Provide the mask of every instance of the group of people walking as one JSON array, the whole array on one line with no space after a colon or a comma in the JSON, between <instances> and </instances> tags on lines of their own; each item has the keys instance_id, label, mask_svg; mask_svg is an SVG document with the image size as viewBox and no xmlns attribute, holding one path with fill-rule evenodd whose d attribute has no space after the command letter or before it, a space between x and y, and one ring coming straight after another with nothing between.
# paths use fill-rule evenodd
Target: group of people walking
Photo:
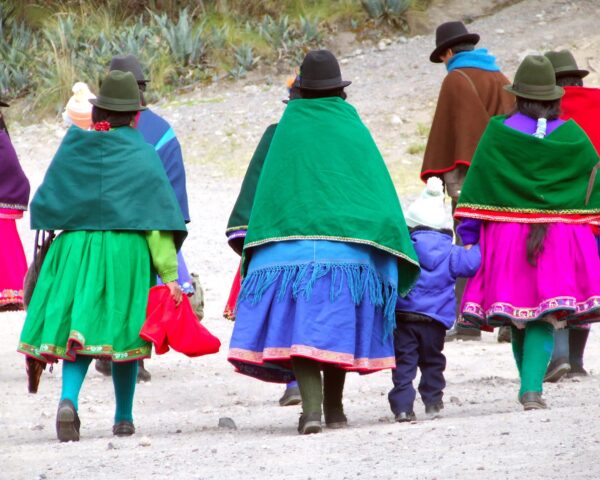
<instances>
[{"instance_id":1,"label":"group of people walking","mask_svg":"<svg viewBox=\"0 0 600 480\"><path fill-rule=\"evenodd\" d=\"M498 326L509 326L514 356L521 382L518 398L525 410L547 407L541 391L545 375L555 379L570 370L584 374L582 356L590 324L600 320L600 259L597 240L600 223L600 191L595 177L600 164L596 147L600 137L583 104L599 97L596 90L581 86L584 74L568 51L525 57L511 84L487 50L474 48L480 39L459 21L438 26L431 61L447 67L424 158L421 177L427 186L404 214L383 157L345 92L352 82L343 78L336 57L328 50L309 51L290 87L281 121L267 128L250 163L227 226L228 243L241 259L225 314L235 320L227 359L239 373L289 386L281 404L303 403L297 432L308 435L329 428L344 428L348 422L342 403L346 372L370 373L391 368L390 407L398 423L416 420L413 382L420 368L419 391L428 417L438 416L443 408L445 358L442 351L448 336L472 337ZM138 336L144 322L149 288L158 280L166 284L176 305L191 290L181 250L190 218L180 146L169 124L147 108L143 96L147 82L136 59L130 56L114 58L97 96L85 97L92 106L89 127L70 126L30 205L32 229L61 232L48 248L31 300L17 350L40 363L63 361L62 390L56 421L59 441L79 441L78 398L91 358L102 358L113 377L116 407L112 433L123 436L135 433L132 410L139 361L149 357L152 345ZM2 244L19 255L10 258L0 253L0 307L22 308L25 257L14 223L28 206L29 187L6 131L0 132L0 200Z\"/></svg>"}]
</instances>

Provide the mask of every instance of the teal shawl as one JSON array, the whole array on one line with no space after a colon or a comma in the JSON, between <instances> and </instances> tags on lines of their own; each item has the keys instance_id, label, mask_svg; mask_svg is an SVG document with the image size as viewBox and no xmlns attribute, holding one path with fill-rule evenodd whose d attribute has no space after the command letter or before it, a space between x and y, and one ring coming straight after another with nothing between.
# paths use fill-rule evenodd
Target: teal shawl
<instances>
[{"instance_id":1,"label":"teal shawl","mask_svg":"<svg viewBox=\"0 0 600 480\"><path fill-rule=\"evenodd\" d=\"M123 230L140 231L157 230L174 232L175 245L179 248L187 234L184 219L159 157L151 146L146 143L139 132L129 127L122 127L105 132L85 131L74 126L69 129L51 163L42 182L31 203L31 228L39 230L82 230L109 231Z\"/></svg>"},{"instance_id":2,"label":"teal shawl","mask_svg":"<svg viewBox=\"0 0 600 480\"><path fill-rule=\"evenodd\" d=\"M318 99L298 99L289 103L276 129L261 172L252 206L244 248L242 275L245 275L248 253L251 248L273 242L307 239L340 241L370 245L398 258L399 265L399 293L403 295L408 292L419 274L418 260L412 244L395 189L384 161L368 130L362 122L355 108L339 97Z\"/></svg>"}]
</instances>

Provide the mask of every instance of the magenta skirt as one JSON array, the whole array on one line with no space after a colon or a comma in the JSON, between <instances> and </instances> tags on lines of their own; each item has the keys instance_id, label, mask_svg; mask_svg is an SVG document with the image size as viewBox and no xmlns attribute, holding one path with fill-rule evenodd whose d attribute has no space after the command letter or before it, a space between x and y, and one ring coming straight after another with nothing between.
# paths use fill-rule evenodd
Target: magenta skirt
<instances>
[{"instance_id":1,"label":"magenta skirt","mask_svg":"<svg viewBox=\"0 0 600 480\"><path fill-rule=\"evenodd\" d=\"M482 259L481 267L473 278L468 280L462 302L462 325L467 326L500 326L537 320L546 315L553 314L558 320L566 320L568 324L577 325L600 321L600 260L597 241L590 226L556 223L549 226L542 251L537 259L537 266L530 265L527 260L526 245L530 225L517 223L484 222L482 226L480 240Z\"/></svg>"},{"instance_id":2,"label":"magenta skirt","mask_svg":"<svg viewBox=\"0 0 600 480\"><path fill-rule=\"evenodd\" d=\"M7 309L21 309L23 306L23 283L27 268L27 264L25 254L23 248L16 226L16 219L21 217L23 212L14 210L0 209L0 308Z\"/></svg>"}]
</instances>

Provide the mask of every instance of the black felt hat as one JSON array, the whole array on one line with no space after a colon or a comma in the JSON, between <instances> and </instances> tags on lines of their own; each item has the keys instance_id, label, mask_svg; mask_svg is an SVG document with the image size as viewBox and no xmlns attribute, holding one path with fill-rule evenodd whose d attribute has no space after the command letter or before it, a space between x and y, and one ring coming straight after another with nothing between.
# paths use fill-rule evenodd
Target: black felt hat
<instances>
[{"instance_id":1,"label":"black felt hat","mask_svg":"<svg viewBox=\"0 0 600 480\"><path fill-rule=\"evenodd\" d=\"M135 78L137 83L146 83L150 81L144 78L142 68L137 58L133 55L119 55L113 57L109 67L109 71L117 70L125 72L131 72Z\"/></svg>"},{"instance_id":2,"label":"black felt hat","mask_svg":"<svg viewBox=\"0 0 600 480\"><path fill-rule=\"evenodd\" d=\"M342 80L339 64L335 56L329 50L315 50L307 53L300 68L300 84L298 88L308 90L328 90L345 87L351 84L351 82Z\"/></svg>"},{"instance_id":3,"label":"black felt hat","mask_svg":"<svg viewBox=\"0 0 600 480\"><path fill-rule=\"evenodd\" d=\"M562 77L569 76L584 78L589 74L589 70L579 69L579 68L573 54L567 50L560 51L551 51L544 54L551 62L557 79Z\"/></svg>"},{"instance_id":4,"label":"black felt hat","mask_svg":"<svg viewBox=\"0 0 600 480\"><path fill-rule=\"evenodd\" d=\"M469 33L464 24L460 21L451 21L439 25L436 30L436 47L430 55L430 61L434 63L442 63L440 55L453 46L464 43L467 43L475 45L479 42L480 36L475 33Z\"/></svg>"}]
</instances>

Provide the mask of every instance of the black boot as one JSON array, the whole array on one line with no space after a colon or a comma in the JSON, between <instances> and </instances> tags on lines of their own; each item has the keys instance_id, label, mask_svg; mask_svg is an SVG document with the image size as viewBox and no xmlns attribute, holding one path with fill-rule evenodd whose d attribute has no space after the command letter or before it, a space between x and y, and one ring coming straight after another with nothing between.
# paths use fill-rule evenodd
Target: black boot
<instances>
[{"instance_id":1,"label":"black boot","mask_svg":"<svg viewBox=\"0 0 600 480\"><path fill-rule=\"evenodd\" d=\"M95 363L95 369L100 373L105 376L111 376L112 372L112 363L110 359L109 358L101 357L103 358L98 358Z\"/></svg>"},{"instance_id":2,"label":"black boot","mask_svg":"<svg viewBox=\"0 0 600 480\"><path fill-rule=\"evenodd\" d=\"M478 328L466 328L455 324L455 326L446 332L445 342L448 342L456 340L471 341L477 341L481 340L481 330Z\"/></svg>"},{"instance_id":3,"label":"black boot","mask_svg":"<svg viewBox=\"0 0 600 480\"><path fill-rule=\"evenodd\" d=\"M346 371L331 365L323 364L323 407L326 427L334 429L343 428L347 426L347 418L344 412L342 400L346 375Z\"/></svg>"},{"instance_id":4,"label":"black boot","mask_svg":"<svg viewBox=\"0 0 600 480\"><path fill-rule=\"evenodd\" d=\"M498 331L497 342L500 343L511 343L511 327L509 326L501 326Z\"/></svg>"},{"instance_id":5,"label":"black boot","mask_svg":"<svg viewBox=\"0 0 600 480\"><path fill-rule=\"evenodd\" d=\"M137 381L138 383L143 382L147 382L151 381L151 376L150 372L145 369L144 364L144 360L138 360L138 368Z\"/></svg>"},{"instance_id":6,"label":"black boot","mask_svg":"<svg viewBox=\"0 0 600 480\"><path fill-rule=\"evenodd\" d=\"M571 370L567 377L587 376L588 372L583 368L583 358L585 349L589 334L589 329L571 328L569 331L569 358L571 366Z\"/></svg>"}]
</instances>

